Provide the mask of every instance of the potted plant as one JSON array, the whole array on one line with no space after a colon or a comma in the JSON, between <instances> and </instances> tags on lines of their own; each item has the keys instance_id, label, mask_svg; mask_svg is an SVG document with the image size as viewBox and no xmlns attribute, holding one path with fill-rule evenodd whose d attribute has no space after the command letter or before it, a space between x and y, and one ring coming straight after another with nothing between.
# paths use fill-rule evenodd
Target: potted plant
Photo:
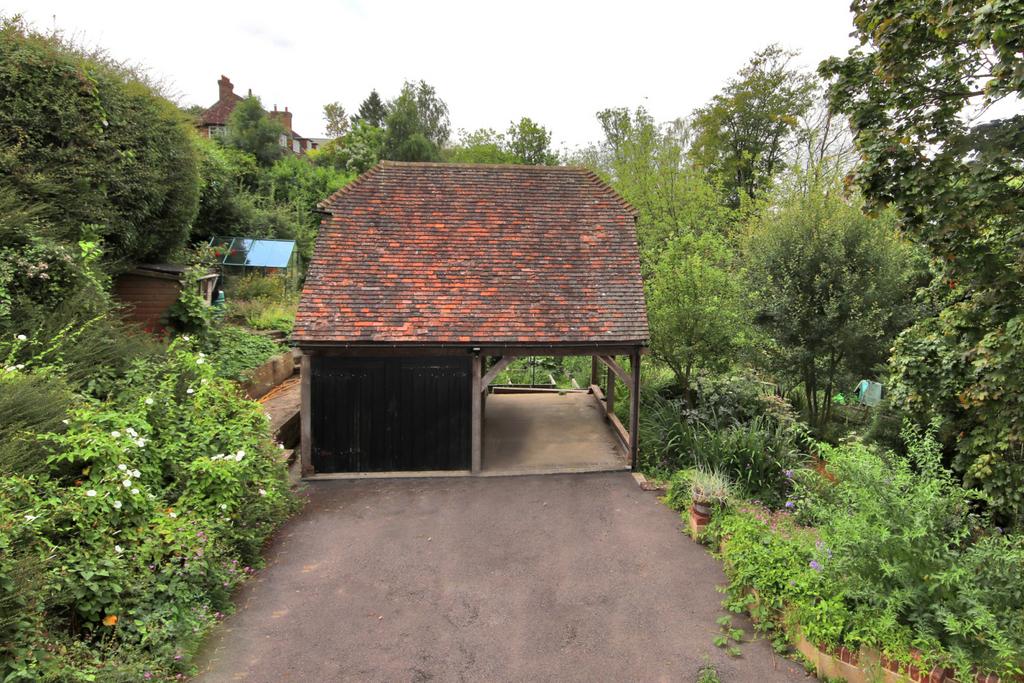
<instances>
[{"instance_id":1,"label":"potted plant","mask_svg":"<svg viewBox=\"0 0 1024 683\"><path fill-rule=\"evenodd\" d=\"M699 468L692 473L691 488L691 521L698 531L710 521L713 510L725 504L733 495L732 483L726 475L716 470Z\"/></svg>"}]
</instances>

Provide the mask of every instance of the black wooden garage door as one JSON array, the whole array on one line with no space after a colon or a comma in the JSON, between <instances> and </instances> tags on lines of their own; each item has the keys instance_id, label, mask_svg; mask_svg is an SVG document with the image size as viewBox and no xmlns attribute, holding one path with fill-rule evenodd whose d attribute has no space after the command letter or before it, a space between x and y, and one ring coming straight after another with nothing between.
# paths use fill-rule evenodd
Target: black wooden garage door
<instances>
[{"instance_id":1,"label":"black wooden garage door","mask_svg":"<svg viewBox=\"0 0 1024 683\"><path fill-rule=\"evenodd\" d=\"M312 462L316 472L353 472L470 469L471 403L471 366L469 356L436 358L373 358L311 357L311 394Z\"/></svg>"}]
</instances>

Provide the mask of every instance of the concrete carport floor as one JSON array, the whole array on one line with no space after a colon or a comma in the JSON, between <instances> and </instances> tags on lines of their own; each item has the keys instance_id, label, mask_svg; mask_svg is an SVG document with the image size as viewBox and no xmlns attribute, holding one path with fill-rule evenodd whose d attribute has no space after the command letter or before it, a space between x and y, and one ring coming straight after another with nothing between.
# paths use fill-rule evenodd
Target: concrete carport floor
<instances>
[{"instance_id":1,"label":"concrete carport floor","mask_svg":"<svg viewBox=\"0 0 1024 683\"><path fill-rule=\"evenodd\" d=\"M641 491L628 472L512 477L317 481L308 484L306 508L282 529L267 552L267 564L236 595L238 609L213 634L198 662L203 683L231 681L693 681L706 660L716 667L722 681L770 683L806 679L801 667L774 654L765 640L742 644L742 656L734 659L713 644L723 610L715 586L725 581L718 562L681 533L682 521L652 494ZM748 621L734 616L734 624L752 634Z\"/></svg>"},{"instance_id":2,"label":"concrete carport floor","mask_svg":"<svg viewBox=\"0 0 1024 683\"><path fill-rule=\"evenodd\" d=\"M601 409L593 396L585 392L545 392L541 393L497 393L487 396L484 408L482 475L492 475L622 470L627 468L625 453L605 420Z\"/></svg>"}]
</instances>

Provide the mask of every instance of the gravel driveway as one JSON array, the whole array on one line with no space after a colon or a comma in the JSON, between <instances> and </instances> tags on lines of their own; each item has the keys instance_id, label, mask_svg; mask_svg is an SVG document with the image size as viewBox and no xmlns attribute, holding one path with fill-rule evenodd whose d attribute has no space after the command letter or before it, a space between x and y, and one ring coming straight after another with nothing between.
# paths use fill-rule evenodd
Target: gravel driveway
<instances>
[{"instance_id":1,"label":"gravel driveway","mask_svg":"<svg viewBox=\"0 0 1024 683\"><path fill-rule=\"evenodd\" d=\"M725 580L717 561L681 534L682 521L652 494L641 491L628 473L510 477L325 481L308 484L306 509L283 528L268 551L268 564L237 595L238 610L214 634L200 658L200 682L250 681L693 681L706 660L716 667L722 681L765 683L808 680L799 666L774 655L767 641L746 642L738 659L713 646L722 597L714 588ZM749 622L735 617L734 623L751 633Z\"/></svg>"}]
</instances>

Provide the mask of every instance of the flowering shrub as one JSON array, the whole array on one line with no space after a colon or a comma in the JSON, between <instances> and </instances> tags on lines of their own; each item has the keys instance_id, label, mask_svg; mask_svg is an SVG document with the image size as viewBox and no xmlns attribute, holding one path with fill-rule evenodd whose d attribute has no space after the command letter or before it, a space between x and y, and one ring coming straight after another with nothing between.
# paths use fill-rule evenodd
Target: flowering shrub
<instances>
[{"instance_id":1,"label":"flowering shrub","mask_svg":"<svg viewBox=\"0 0 1024 683\"><path fill-rule=\"evenodd\" d=\"M131 370L116 402L87 401L70 412L65 430L40 437L54 476L0 478L0 591L0 604L17 617L0 623L0 677L31 680L43 673L65 680L78 680L83 667L78 657L90 657L108 680L120 675L130 680L164 678L186 671L189 652L230 603L230 593L258 561L261 545L292 508L280 449L270 442L266 418L257 404L243 399L233 383L219 378L203 354L192 351L189 341L176 341L164 358L140 362ZM41 581L27 581L22 567L42 566Z\"/></svg>"}]
</instances>

